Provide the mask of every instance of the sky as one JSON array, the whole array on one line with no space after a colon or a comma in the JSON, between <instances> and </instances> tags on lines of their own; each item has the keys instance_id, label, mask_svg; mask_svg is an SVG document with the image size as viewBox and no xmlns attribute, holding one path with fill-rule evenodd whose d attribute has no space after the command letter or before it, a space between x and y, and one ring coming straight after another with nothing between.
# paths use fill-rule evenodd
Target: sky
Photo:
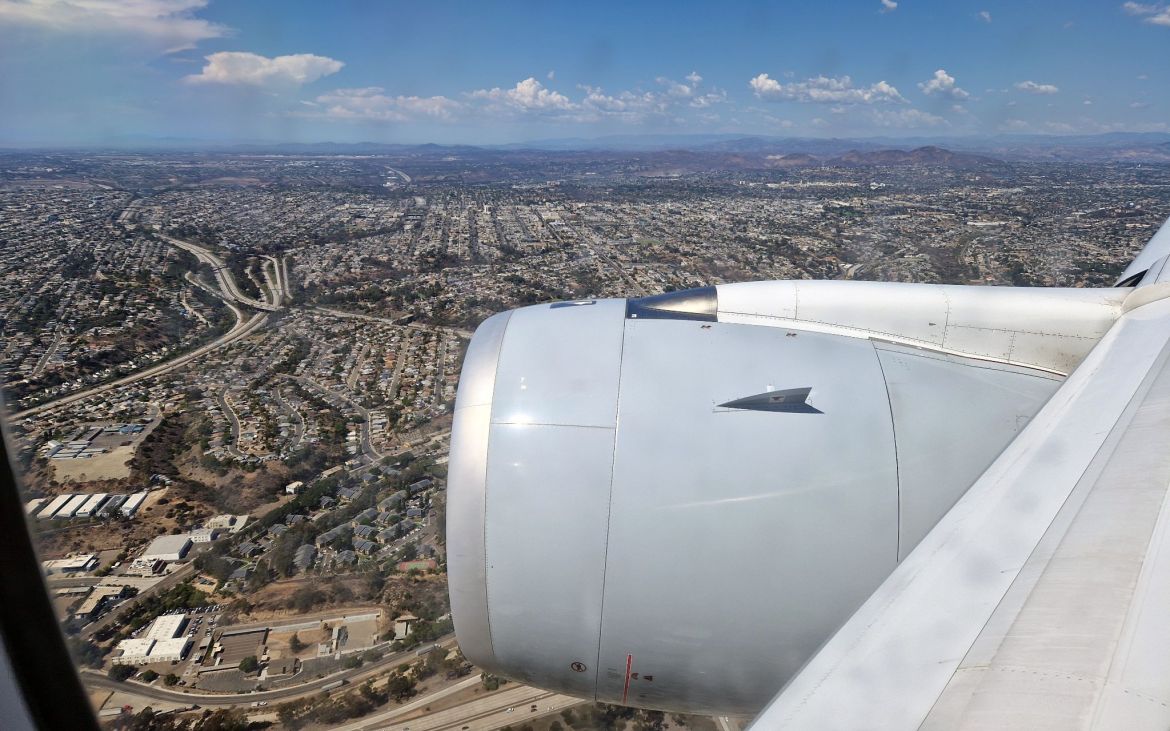
<instances>
[{"instance_id":1,"label":"sky","mask_svg":"<svg viewBox=\"0 0 1170 731\"><path fill-rule=\"evenodd\" d=\"M1170 131L1170 5L1166 1L1042 0L1027 1L847 0L828 2L451 2L204 0L0 0L0 146L106 145L155 140L234 142L355 142L492 144L614 135L749 134L808 137L986 136L1006 133L1087 134L1115 131Z\"/></svg>"}]
</instances>

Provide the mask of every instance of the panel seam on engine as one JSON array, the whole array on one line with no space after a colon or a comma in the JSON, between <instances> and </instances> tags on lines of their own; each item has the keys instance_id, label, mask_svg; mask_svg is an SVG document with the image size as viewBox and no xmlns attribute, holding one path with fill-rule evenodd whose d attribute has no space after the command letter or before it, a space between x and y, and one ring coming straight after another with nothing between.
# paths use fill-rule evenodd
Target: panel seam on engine
<instances>
[{"instance_id":1,"label":"panel seam on engine","mask_svg":"<svg viewBox=\"0 0 1170 731\"><path fill-rule=\"evenodd\" d=\"M881 374L884 388L886 393L891 425L891 435L894 447L895 482L896 488L896 528L895 565L901 562L901 531L902 515L900 462L898 454L898 448L897 431L888 379L884 371L879 349L871 342L871 346Z\"/></svg>"},{"instance_id":2,"label":"panel seam on engine","mask_svg":"<svg viewBox=\"0 0 1170 731\"><path fill-rule=\"evenodd\" d=\"M600 677L601 658L604 624L604 616L606 593L606 581L608 570L608 552L611 532L614 489L614 478L616 470L616 456L620 425L622 378L625 342L629 329L629 321L623 318L621 345L619 350L617 391L614 412L613 441L611 456L609 491L606 513L606 527L603 554L597 649L594 672L593 700L597 702Z\"/></svg>"}]
</instances>

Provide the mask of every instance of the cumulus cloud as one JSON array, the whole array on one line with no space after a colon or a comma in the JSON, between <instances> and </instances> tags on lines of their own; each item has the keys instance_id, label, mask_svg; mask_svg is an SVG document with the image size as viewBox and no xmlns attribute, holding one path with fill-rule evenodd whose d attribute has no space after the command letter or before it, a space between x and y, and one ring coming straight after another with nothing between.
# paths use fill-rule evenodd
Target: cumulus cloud
<instances>
[{"instance_id":1,"label":"cumulus cloud","mask_svg":"<svg viewBox=\"0 0 1170 731\"><path fill-rule=\"evenodd\" d=\"M1140 3L1139 2L1125 2L1122 6L1123 10L1128 14L1134 16L1141 17L1145 23L1170 27L1170 5Z\"/></svg>"},{"instance_id":2,"label":"cumulus cloud","mask_svg":"<svg viewBox=\"0 0 1170 731\"><path fill-rule=\"evenodd\" d=\"M462 109L460 102L441 96L425 97L409 96L388 96L381 87L336 89L316 97L313 106L321 108L323 116L334 119L344 119L403 122L425 119L451 121Z\"/></svg>"},{"instance_id":3,"label":"cumulus cloud","mask_svg":"<svg viewBox=\"0 0 1170 731\"><path fill-rule=\"evenodd\" d=\"M960 101L968 99L970 94L956 85L956 80L943 69L937 69L932 78L924 82L919 83L918 86L923 93L929 96L937 96L949 98L953 100Z\"/></svg>"},{"instance_id":4,"label":"cumulus cloud","mask_svg":"<svg viewBox=\"0 0 1170 731\"><path fill-rule=\"evenodd\" d=\"M657 77L656 82L665 87L668 95L678 98L689 98L693 95L694 91L693 87L664 77Z\"/></svg>"},{"instance_id":5,"label":"cumulus cloud","mask_svg":"<svg viewBox=\"0 0 1170 731\"><path fill-rule=\"evenodd\" d=\"M483 89L474 91L469 94L470 98L494 103L498 107L508 108L519 111L569 111L576 107L567 96L547 88L532 76L517 83L514 87L507 89L496 87L489 90Z\"/></svg>"},{"instance_id":6,"label":"cumulus cloud","mask_svg":"<svg viewBox=\"0 0 1170 731\"><path fill-rule=\"evenodd\" d=\"M692 71L691 73L684 77L687 81L696 86L702 82L703 77L696 72L697 71Z\"/></svg>"},{"instance_id":7,"label":"cumulus cloud","mask_svg":"<svg viewBox=\"0 0 1170 731\"><path fill-rule=\"evenodd\" d=\"M1015 83L1013 87L1017 90L1036 95L1051 95L1059 92L1059 88L1051 84L1043 84L1028 80Z\"/></svg>"},{"instance_id":8,"label":"cumulus cloud","mask_svg":"<svg viewBox=\"0 0 1170 731\"><path fill-rule=\"evenodd\" d=\"M230 28L194 16L194 12L207 6L208 0L0 0L0 24L29 26L52 32L86 36L103 35L131 36L160 46L168 53L192 48L200 41L229 35Z\"/></svg>"},{"instance_id":9,"label":"cumulus cloud","mask_svg":"<svg viewBox=\"0 0 1170 731\"><path fill-rule=\"evenodd\" d=\"M309 54L284 55L271 58L248 52L217 52L205 57L207 62L200 73L185 77L186 82L202 84L206 83L255 86L299 86L335 73L345 66L343 62L326 57Z\"/></svg>"},{"instance_id":10,"label":"cumulus cloud","mask_svg":"<svg viewBox=\"0 0 1170 731\"><path fill-rule=\"evenodd\" d=\"M894 0L881 0L882 7L881 12L886 13L891 12L897 9L899 3Z\"/></svg>"},{"instance_id":11,"label":"cumulus cloud","mask_svg":"<svg viewBox=\"0 0 1170 731\"><path fill-rule=\"evenodd\" d=\"M883 80L867 87L854 86L850 76L834 77L819 76L799 82L782 83L769 77L768 73L762 73L748 81L757 97L762 99L811 103L848 104L867 104L885 102L906 102L898 90Z\"/></svg>"},{"instance_id":12,"label":"cumulus cloud","mask_svg":"<svg viewBox=\"0 0 1170 731\"><path fill-rule=\"evenodd\" d=\"M978 17L985 22L990 23L992 22L992 18L991 13L987 10L983 10L978 13Z\"/></svg>"}]
</instances>

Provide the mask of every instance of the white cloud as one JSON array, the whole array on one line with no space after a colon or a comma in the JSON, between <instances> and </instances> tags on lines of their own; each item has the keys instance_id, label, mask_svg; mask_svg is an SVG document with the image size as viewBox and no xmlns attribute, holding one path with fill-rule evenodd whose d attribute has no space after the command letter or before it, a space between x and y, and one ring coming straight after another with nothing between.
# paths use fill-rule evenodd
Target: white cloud
<instances>
[{"instance_id":1,"label":"white cloud","mask_svg":"<svg viewBox=\"0 0 1170 731\"><path fill-rule=\"evenodd\" d=\"M1130 103L1129 107L1133 109L1143 109L1148 107L1150 105L1146 102L1139 101L1135 101Z\"/></svg>"},{"instance_id":2,"label":"white cloud","mask_svg":"<svg viewBox=\"0 0 1170 731\"><path fill-rule=\"evenodd\" d=\"M685 77L683 77L693 85L697 85L701 83L704 78L695 71L693 71Z\"/></svg>"},{"instance_id":3,"label":"white cloud","mask_svg":"<svg viewBox=\"0 0 1170 731\"><path fill-rule=\"evenodd\" d=\"M1027 93L1039 95L1050 95L1058 93L1059 89L1057 86L1050 84L1043 84L1028 80L1015 83L1013 88Z\"/></svg>"},{"instance_id":4,"label":"white cloud","mask_svg":"<svg viewBox=\"0 0 1170 731\"><path fill-rule=\"evenodd\" d=\"M818 76L801 82L781 83L764 72L748 81L757 97L764 99L813 103L848 104L867 104L883 102L906 102L897 89L883 80L868 87L855 87L849 76L835 77Z\"/></svg>"},{"instance_id":5,"label":"white cloud","mask_svg":"<svg viewBox=\"0 0 1170 731\"><path fill-rule=\"evenodd\" d=\"M522 111L566 111L574 109L575 105L565 95L547 88L532 76L517 83L513 88L503 89L496 87L489 90L483 89L474 91L469 94L470 98L492 102L499 107Z\"/></svg>"},{"instance_id":6,"label":"white cloud","mask_svg":"<svg viewBox=\"0 0 1170 731\"><path fill-rule=\"evenodd\" d=\"M1146 4L1130 1L1132 2L1125 2L1122 6L1123 10L1128 14L1143 18L1143 22L1151 24L1170 27L1170 5L1152 4Z\"/></svg>"},{"instance_id":7,"label":"white cloud","mask_svg":"<svg viewBox=\"0 0 1170 731\"><path fill-rule=\"evenodd\" d=\"M884 13L891 12L896 10L898 6L898 2L894 0L881 0L882 10L880 11Z\"/></svg>"},{"instance_id":8,"label":"white cloud","mask_svg":"<svg viewBox=\"0 0 1170 731\"><path fill-rule=\"evenodd\" d=\"M192 48L200 41L229 35L230 28L194 16L194 12L205 7L209 0L0 0L0 25L8 24L30 26L53 32L85 36L106 35L130 36L161 46L167 53Z\"/></svg>"},{"instance_id":9,"label":"white cloud","mask_svg":"<svg viewBox=\"0 0 1170 731\"><path fill-rule=\"evenodd\" d=\"M426 97L404 96L387 96L381 87L337 89L317 97L313 106L324 109L323 116L334 119L344 119L404 122L422 119L450 121L462 110L462 105L457 101L441 96Z\"/></svg>"},{"instance_id":10,"label":"white cloud","mask_svg":"<svg viewBox=\"0 0 1170 731\"><path fill-rule=\"evenodd\" d=\"M689 98L693 95L694 91L693 87L672 80L664 77L657 77L656 82L665 87L667 95L679 98Z\"/></svg>"},{"instance_id":11,"label":"white cloud","mask_svg":"<svg viewBox=\"0 0 1170 731\"><path fill-rule=\"evenodd\" d=\"M901 109L872 109L872 119L874 124L881 127L906 128L935 127L947 124L946 120L939 116L911 108Z\"/></svg>"},{"instance_id":12,"label":"white cloud","mask_svg":"<svg viewBox=\"0 0 1170 731\"><path fill-rule=\"evenodd\" d=\"M555 80L556 76L555 70L551 70L547 72L546 77L549 81Z\"/></svg>"},{"instance_id":13,"label":"white cloud","mask_svg":"<svg viewBox=\"0 0 1170 731\"><path fill-rule=\"evenodd\" d=\"M259 86L302 85L335 73L345 66L343 62L326 57L309 54L284 55L271 58L248 52L218 52L206 56L207 63L199 74L187 76L184 80L190 83L208 83Z\"/></svg>"},{"instance_id":14,"label":"white cloud","mask_svg":"<svg viewBox=\"0 0 1170 731\"><path fill-rule=\"evenodd\" d=\"M970 94L956 85L956 80L943 69L939 69L934 72L933 77L925 82L920 82L918 86L923 93L929 96L935 95L959 101L968 99Z\"/></svg>"},{"instance_id":15,"label":"white cloud","mask_svg":"<svg viewBox=\"0 0 1170 731\"><path fill-rule=\"evenodd\" d=\"M988 23L992 23L992 17L990 11L986 10L983 10L978 13L978 17L982 20Z\"/></svg>"}]
</instances>

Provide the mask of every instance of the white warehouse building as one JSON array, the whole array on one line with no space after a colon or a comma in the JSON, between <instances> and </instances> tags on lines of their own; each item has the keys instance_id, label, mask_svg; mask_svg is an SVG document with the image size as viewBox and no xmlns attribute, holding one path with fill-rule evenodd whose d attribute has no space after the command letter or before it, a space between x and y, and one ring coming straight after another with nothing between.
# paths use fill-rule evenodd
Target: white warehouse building
<instances>
[{"instance_id":1,"label":"white warehouse building","mask_svg":"<svg viewBox=\"0 0 1170 731\"><path fill-rule=\"evenodd\" d=\"M170 535L157 537L139 558L143 561L150 562L154 561L175 562L183 559L192 546L192 541L188 535Z\"/></svg>"}]
</instances>

